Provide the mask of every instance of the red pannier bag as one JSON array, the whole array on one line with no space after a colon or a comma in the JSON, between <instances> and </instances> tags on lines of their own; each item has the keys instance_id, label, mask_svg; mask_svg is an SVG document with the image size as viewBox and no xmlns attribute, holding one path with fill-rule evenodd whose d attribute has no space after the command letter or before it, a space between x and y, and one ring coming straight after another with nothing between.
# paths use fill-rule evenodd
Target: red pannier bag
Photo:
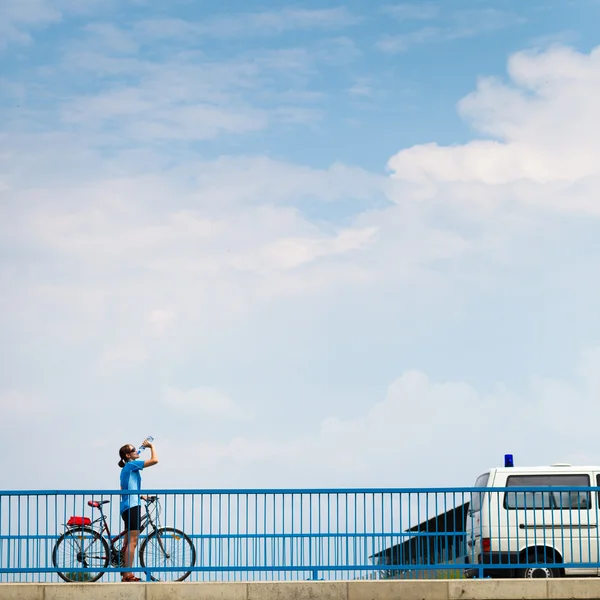
<instances>
[{"instance_id":1,"label":"red pannier bag","mask_svg":"<svg viewBox=\"0 0 600 600\"><path fill-rule=\"evenodd\" d=\"M67 523L68 526L82 526L91 525L91 519L87 517L75 516L71 516Z\"/></svg>"}]
</instances>

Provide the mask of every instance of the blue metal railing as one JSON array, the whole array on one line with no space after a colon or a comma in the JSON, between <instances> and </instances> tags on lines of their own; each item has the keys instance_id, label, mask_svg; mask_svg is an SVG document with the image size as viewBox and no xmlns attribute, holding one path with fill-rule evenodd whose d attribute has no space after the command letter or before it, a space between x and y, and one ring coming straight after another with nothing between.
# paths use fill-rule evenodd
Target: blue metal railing
<instances>
[{"instance_id":1,"label":"blue metal railing","mask_svg":"<svg viewBox=\"0 0 600 600\"><path fill-rule=\"evenodd\" d=\"M120 490L42 491L0 491L0 582L119 580L123 571L132 571L144 580L226 581L333 579L364 579L526 575L597 574L600 564L598 489L594 487L513 487L495 488L231 490L144 490L144 495L157 498L143 504L143 513L150 518L138 541L133 568L124 567L120 553L125 537L118 537L124 527L119 514ZM89 519L68 525L72 515ZM88 501L111 501L94 508Z\"/></svg>"}]
</instances>

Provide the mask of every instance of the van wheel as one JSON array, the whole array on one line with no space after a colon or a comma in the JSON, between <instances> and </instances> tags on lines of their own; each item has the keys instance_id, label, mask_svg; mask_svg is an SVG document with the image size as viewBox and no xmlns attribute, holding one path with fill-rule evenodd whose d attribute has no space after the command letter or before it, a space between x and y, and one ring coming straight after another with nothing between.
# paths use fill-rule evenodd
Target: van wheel
<instances>
[{"instance_id":1,"label":"van wheel","mask_svg":"<svg viewBox=\"0 0 600 600\"><path fill-rule=\"evenodd\" d=\"M517 572L517 576L521 578L547 578L545 579L553 578L557 578L561 576L561 572L560 569L555 568L545 565L539 565L521 569ZM530 552L527 557L527 562L531 564L536 563L539 559L535 552ZM549 556L545 556L545 562L552 562Z\"/></svg>"}]
</instances>

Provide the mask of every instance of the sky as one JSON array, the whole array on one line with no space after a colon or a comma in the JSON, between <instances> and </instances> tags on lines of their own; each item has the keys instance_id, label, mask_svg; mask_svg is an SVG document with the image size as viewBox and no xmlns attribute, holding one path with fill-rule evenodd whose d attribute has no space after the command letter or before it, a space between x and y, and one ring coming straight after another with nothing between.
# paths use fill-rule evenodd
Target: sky
<instances>
[{"instance_id":1,"label":"sky","mask_svg":"<svg viewBox=\"0 0 600 600\"><path fill-rule=\"evenodd\" d=\"M479 474L513 452L516 465L600 464L596 430L600 411L600 161L600 3L596 0L450 0L427 2L239 0L216 3L183 0L0 0L0 448L3 489L117 489L119 447L154 436L160 462L143 476L147 489L471 486Z\"/></svg>"}]
</instances>

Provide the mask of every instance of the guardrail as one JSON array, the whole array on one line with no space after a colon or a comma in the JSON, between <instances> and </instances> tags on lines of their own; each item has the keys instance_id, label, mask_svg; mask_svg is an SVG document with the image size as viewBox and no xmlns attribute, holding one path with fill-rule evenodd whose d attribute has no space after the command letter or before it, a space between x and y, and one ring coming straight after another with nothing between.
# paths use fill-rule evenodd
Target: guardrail
<instances>
[{"instance_id":1,"label":"guardrail","mask_svg":"<svg viewBox=\"0 0 600 600\"><path fill-rule=\"evenodd\" d=\"M40 491L0 491L0 582L119 581L121 572L132 571L145 580L226 581L355 579L448 578L495 576L558 576L566 574L596 575L600 566L598 487L494 488L232 490L146 490L149 501L142 501L145 526L140 535L133 569L125 567L121 553L125 537L119 511L120 490Z\"/></svg>"}]
</instances>

